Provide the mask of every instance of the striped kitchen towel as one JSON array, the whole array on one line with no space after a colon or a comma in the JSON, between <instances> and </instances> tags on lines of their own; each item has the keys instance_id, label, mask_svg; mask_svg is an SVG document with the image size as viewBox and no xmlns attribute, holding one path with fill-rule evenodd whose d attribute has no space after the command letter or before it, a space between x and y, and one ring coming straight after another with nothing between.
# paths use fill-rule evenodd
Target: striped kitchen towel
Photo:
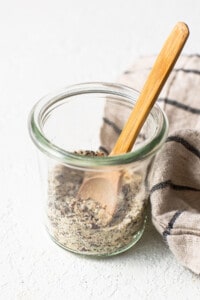
<instances>
[{"instance_id":1,"label":"striped kitchen towel","mask_svg":"<svg viewBox=\"0 0 200 300\"><path fill-rule=\"evenodd\" d=\"M169 135L162 149L159 153L156 159L149 179L150 185L150 198L153 224L162 236L177 259L180 263L194 272L200 275L200 55L182 55L178 60L161 93L158 101L160 105L167 114L169 121ZM124 72L118 81L140 91L155 60L155 56L139 58L133 65L133 66ZM118 120L115 120L115 124L118 125Z\"/></svg>"}]
</instances>

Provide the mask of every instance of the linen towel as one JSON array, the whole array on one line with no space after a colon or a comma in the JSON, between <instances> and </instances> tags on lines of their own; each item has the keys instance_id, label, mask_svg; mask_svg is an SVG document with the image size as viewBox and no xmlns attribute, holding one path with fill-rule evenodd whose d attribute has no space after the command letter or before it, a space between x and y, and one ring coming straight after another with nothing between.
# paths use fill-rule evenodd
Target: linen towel
<instances>
[{"instance_id":1,"label":"linen towel","mask_svg":"<svg viewBox=\"0 0 200 300\"><path fill-rule=\"evenodd\" d=\"M180 263L194 272L200 275L200 55L182 55L178 60L163 89L159 97L158 102L168 116L169 124L169 135L163 147L157 156L154 164L149 176L150 194L150 199L153 224L167 243L170 249ZM122 83L140 91L145 81L156 58L155 56L139 58L134 64L119 77L118 82ZM121 116L117 119L115 112L110 116L111 108L105 114L104 123L104 127L112 125L114 134L120 134L116 129L121 128L120 120ZM112 140L112 136L103 139L103 146L109 151L113 148Z\"/></svg>"}]
</instances>

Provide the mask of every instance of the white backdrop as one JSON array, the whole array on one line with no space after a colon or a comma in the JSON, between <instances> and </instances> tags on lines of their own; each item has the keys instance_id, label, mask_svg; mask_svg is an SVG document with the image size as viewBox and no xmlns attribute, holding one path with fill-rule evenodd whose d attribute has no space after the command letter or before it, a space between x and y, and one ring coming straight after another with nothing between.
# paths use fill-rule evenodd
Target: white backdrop
<instances>
[{"instance_id":1,"label":"white backdrop","mask_svg":"<svg viewBox=\"0 0 200 300\"><path fill-rule=\"evenodd\" d=\"M64 0L6 1L0 0L0 134L1 138L0 157L0 189L1 193L0 210L0 299L49 299L149 299L199 299L200 291L199 277L179 265L149 221L146 231L142 239L133 249L122 255L108 259L95 260L81 257L64 251L50 241L40 222L40 194L38 173L34 146L30 141L27 131L27 118L32 105L43 95L66 85L87 81L114 81L138 56L158 53L165 39L177 21L184 21L189 25L191 34L183 53L200 53L200 0L170 0L166 1L154 0L149 1L121 0Z\"/></svg>"}]
</instances>

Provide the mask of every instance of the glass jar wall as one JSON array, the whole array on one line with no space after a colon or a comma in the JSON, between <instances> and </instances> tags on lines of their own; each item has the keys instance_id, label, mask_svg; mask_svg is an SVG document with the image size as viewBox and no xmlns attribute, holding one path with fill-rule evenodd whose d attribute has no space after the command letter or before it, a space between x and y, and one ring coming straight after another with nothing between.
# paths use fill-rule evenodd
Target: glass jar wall
<instances>
[{"instance_id":1,"label":"glass jar wall","mask_svg":"<svg viewBox=\"0 0 200 300\"><path fill-rule=\"evenodd\" d=\"M119 84L99 83L86 83L72 86L42 99L32 109L29 120L29 129L31 137L39 151L45 222L47 230L54 241L64 248L77 253L98 256L108 256L123 252L135 244L141 236L145 226L147 201L149 193L148 187L147 172L149 164L165 140L167 133L167 122L166 117L159 106L155 105L143 127L131 152L115 156L108 155L115 143L138 97L138 92Z\"/></svg>"}]
</instances>

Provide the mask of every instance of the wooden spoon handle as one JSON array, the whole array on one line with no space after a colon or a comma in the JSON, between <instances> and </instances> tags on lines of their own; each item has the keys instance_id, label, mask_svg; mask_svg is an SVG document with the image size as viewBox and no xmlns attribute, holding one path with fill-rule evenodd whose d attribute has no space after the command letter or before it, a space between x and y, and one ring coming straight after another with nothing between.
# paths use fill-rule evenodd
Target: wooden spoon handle
<instances>
[{"instance_id":1,"label":"wooden spoon handle","mask_svg":"<svg viewBox=\"0 0 200 300\"><path fill-rule=\"evenodd\" d=\"M182 22L178 22L170 34L156 60L139 97L134 108L117 141L110 155L115 155L125 153L131 150L140 130L146 119L168 77L181 52L186 41L189 35L189 30L186 24Z\"/></svg>"}]
</instances>

